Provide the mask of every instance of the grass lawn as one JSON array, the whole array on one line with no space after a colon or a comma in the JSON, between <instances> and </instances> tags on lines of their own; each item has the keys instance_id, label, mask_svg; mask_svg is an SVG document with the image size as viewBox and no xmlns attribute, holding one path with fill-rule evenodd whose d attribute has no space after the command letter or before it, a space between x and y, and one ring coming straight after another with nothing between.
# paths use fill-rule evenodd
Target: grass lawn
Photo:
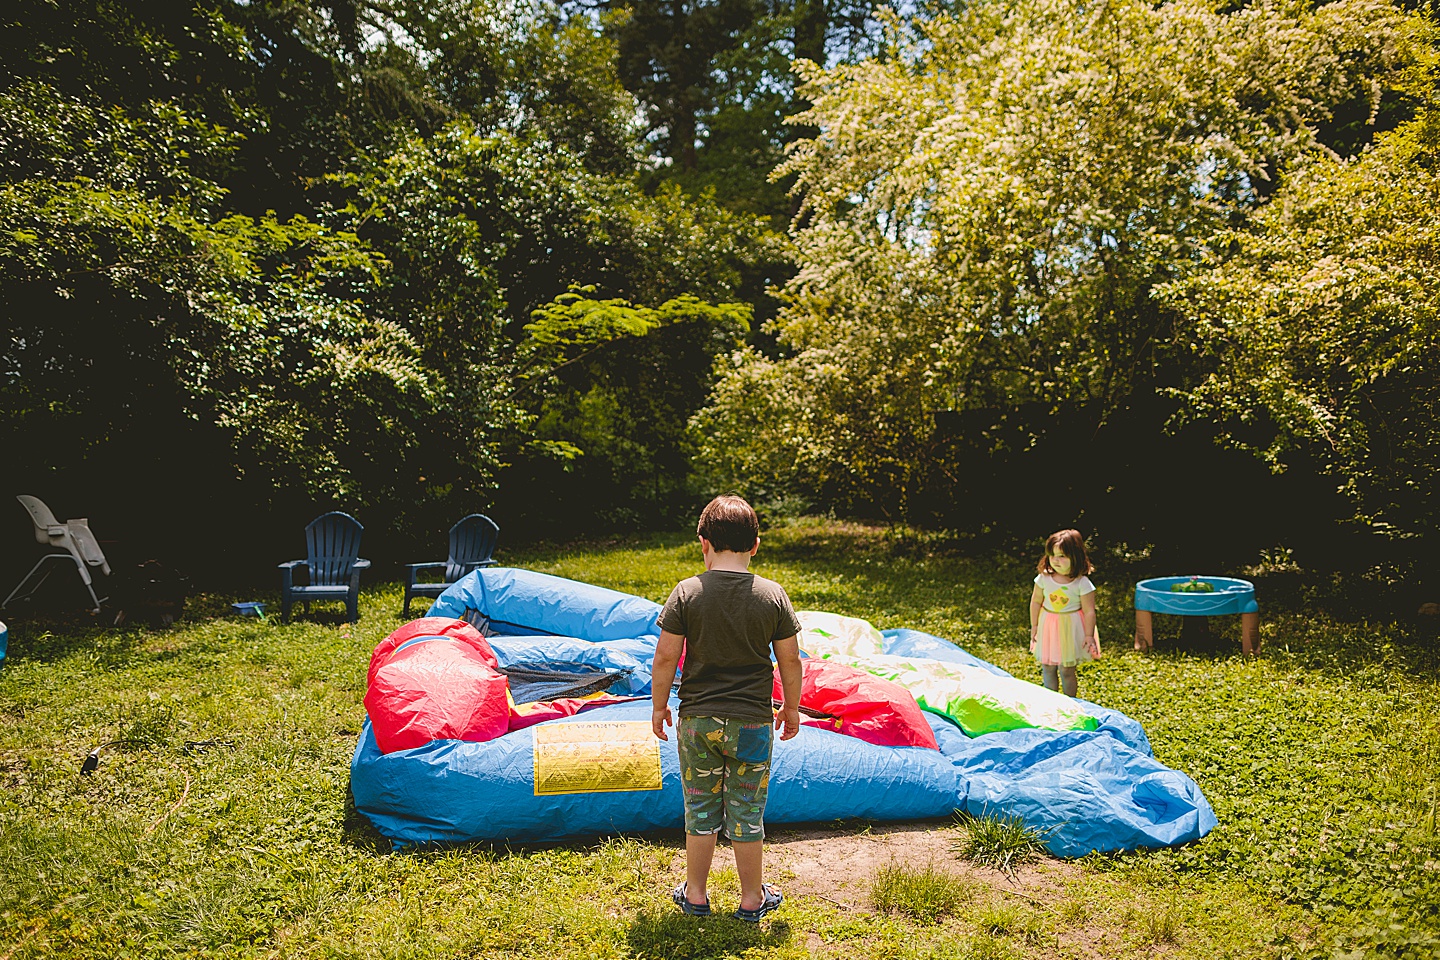
<instances>
[{"instance_id":1,"label":"grass lawn","mask_svg":"<svg viewBox=\"0 0 1440 960\"><path fill-rule=\"evenodd\" d=\"M1322 610L1268 603L1261 583L1264 654L1250 663L1238 657L1238 639L1216 654L1131 653L1128 583L1103 569L1096 575L1107 658L1081 670L1080 695L1126 712L1144 724L1160 760L1195 777L1221 819L1209 837L1183 848L1065 862L1043 857L1010 876L960 860L964 824L830 824L772 831L767 862L788 895L782 911L756 928L723 917L702 922L680 916L667 899L682 870L679 837L611 838L585 844L517 849L470 847L396 854L345 806L349 762L360 725L368 652L399 623L400 586L367 589L353 628L331 611L287 626L221 616L231 597L201 597L171 630L11 622L10 658L0 669L0 957L218 956L337 957L953 957L1440 957L1440 845L1436 831L1440 728L1435 653L1411 626L1335 621ZM798 606L866 617L880 627L910 626L944 636L1025 678L1036 672L1027 655L1028 563L964 558L870 528L804 522L767 533L755 569L783 583ZM661 599L700 564L692 539L680 534L501 554L503 561ZM81 760L99 742L136 740L109 750L92 777L78 776ZM738 895L732 872L722 873L711 895L727 913ZM1157 617L1162 639L1176 624Z\"/></svg>"}]
</instances>

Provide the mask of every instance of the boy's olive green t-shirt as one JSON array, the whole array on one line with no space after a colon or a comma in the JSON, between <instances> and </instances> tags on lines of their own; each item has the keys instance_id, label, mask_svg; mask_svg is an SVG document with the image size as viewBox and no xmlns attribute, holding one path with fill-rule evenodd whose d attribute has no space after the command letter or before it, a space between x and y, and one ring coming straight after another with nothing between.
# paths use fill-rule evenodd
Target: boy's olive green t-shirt
<instances>
[{"instance_id":1,"label":"boy's olive green t-shirt","mask_svg":"<svg viewBox=\"0 0 1440 960\"><path fill-rule=\"evenodd\" d=\"M770 654L771 643L799 634L801 627L788 596L779 584L749 572L710 570L677 584L659 616L660 629L687 638L679 693L681 718L704 716L766 723L772 719L773 670Z\"/></svg>"}]
</instances>

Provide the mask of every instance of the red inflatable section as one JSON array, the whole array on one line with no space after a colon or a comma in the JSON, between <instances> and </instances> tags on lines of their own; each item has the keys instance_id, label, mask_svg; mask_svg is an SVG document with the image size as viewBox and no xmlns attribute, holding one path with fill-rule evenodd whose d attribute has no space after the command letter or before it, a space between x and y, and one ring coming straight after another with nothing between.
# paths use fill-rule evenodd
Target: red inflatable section
<instances>
[{"instance_id":1,"label":"red inflatable section","mask_svg":"<svg viewBox=\"0 0 1440 960\"><path fill-rule=\"evenodd\" d=\"M817 658L802 659L803 677L800 706L829 715L832 719L802 718L802 724L835 731L881 746L913 746L939 750L934 734L912 694L900 685L846 665ZM777 669L774 681L774 699L783 699L781 680Z\"/></svg>"},{"instance_id":2,"label":"red inflatable section","mask_svg":"<svg viewBox=\"0 0 1440 960\"><path fill-rule=\"evenodd\" d=\"M364 702L381 753L421 746L435 739L487 740L506 734L511 719L507 678L496 669L498 661L484 637L466 621L447 618L424 618L405 624L380 643L372 653Z\"/></svg>"}]
</instances>

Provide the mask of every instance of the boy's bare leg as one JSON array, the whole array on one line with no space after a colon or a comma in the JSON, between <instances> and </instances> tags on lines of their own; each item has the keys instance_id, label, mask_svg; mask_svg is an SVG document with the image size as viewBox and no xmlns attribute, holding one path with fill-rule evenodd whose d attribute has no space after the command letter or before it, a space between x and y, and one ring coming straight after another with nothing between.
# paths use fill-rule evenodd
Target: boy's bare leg
<instances>
[{"instance_id":1,"label":"boy's bare leg","mask_svg":"<svg viewBox=\"0 0 1440 960\"><path fill-rule=\"evenodd\" d=\"M696 835L686 834L686 899L693 904L704 904L707 900L707 887L708 877L717 841L718 834Z\"/></svg>"},{"instance_id":2,"label":"boy's bare leg","mask_svg":"<svg viewBox=\"0 0 1440 960\"><path fill-rule=\"evenodd\" d=\"M763 857L763 841L732 842L732 848L734 853L741 890L740 908L750 910L758 909L762 905Z\"/></svg>"}]
</instances>

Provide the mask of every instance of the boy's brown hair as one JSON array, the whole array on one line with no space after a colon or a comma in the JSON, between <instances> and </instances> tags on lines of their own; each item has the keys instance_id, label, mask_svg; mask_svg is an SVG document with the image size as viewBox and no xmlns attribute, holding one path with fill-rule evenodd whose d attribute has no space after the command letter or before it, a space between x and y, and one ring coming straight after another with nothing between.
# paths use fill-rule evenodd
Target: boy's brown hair
<instances>
[{"instance_id":1,"label":"boy's brown hair","mask_svg":"<svg viewBox=\"0 0 1440 960\"><path fill-rule=\"evenodd\" d=\"M1075 578L1088 575L1094 571L1082 537L1078 530L1068 529L1056 532L1047 538L1044 552L1037 565L1037 572L1054 576L1055 572L1050 566L1050 557L1056 546L1071 560L1070 577Z\"/></svg>"},{"instance_id":2,"label":"boy's brown hair","mask_svg":"<svg viewBox=\"0 0 1440 960\"><path fill-rule=\"evenodd\" d=\"M753 508L741 497L734 495L716 496L702 511L697 526L697 535L709 541L714 550L748 553L755 545L759 532L759 520Z\"/></svg>"}]
</instances>

